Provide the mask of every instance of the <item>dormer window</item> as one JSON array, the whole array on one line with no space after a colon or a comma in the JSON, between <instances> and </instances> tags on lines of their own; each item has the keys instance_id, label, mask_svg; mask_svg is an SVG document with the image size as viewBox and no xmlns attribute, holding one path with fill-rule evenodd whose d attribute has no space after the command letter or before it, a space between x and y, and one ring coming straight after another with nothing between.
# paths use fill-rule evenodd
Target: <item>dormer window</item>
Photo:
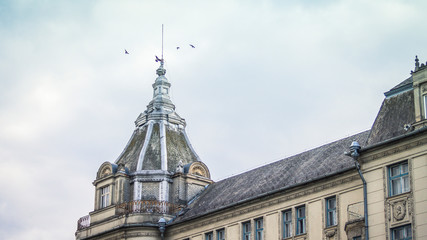
<instances>
[{"instance_id":1,"label":"dormer window","mask_svg":"<svg viewBox=\"0 0 427 240\"><path fill-rule=\"evenodd\" d=\"M100 207L103 208L104 208L110 205L110 186L106 186L106 187L101 188L101 198Z\"/></svg>"}]
</instances>

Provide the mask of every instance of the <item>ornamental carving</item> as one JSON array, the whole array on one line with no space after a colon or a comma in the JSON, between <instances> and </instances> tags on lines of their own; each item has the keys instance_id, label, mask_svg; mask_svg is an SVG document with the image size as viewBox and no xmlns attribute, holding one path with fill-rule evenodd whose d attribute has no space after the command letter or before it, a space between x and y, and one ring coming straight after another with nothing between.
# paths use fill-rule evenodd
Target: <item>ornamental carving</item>
<instances>
[{"instance_id":1,"label":"ornamental carving","mask_svg":"<svg viewBox=\"0 0 427 240\"><path fill-rule=\"evenodd\" d=\"M105 167L107 168L104 168L101 174L101 177L107 176L107 175L111 174L111 169L109 167Z\"/></svg>"},{"instance_id":2,"label":"ornamental carving","mask_svg":"<svg viewBox=\"0 0 427 240\"><path fill-rule=\"evenodd\" d=\"M206 165L205 165L201 162L196 162L192 163L188 171L188 173L192 175L201 176L206 178L210 178L210 174L208 169L207 169Z\"/></svg>"},{"instance_id":3,"label":"ornamental carving","mask_svg":"<svg viewBox=\"0 0 427 240\"><path fill-rule=\"evenodd\" d=\"M198 166L196 167L194 167L192 173L194 175L204 176L206 175L204 169Z\"/></svg>"},{"instance_id":4,"label":"ornamental carving","mask_svg":"<svg viewBox=\"0 0 427 240\"><path fill-rule=\"evenodd\" d=\"M331 237L335 236L336 232L336 229L331 229L333 230L326 231L325 234L327 238L331 238Z\"/></svg>"},{"instance_id":5,"label":"ornamental carving","mask_svg":"<svg viewBox=\"0 0 427 240\"><path fill-rule=\"evenodd\" d=\"M398 201L400 202L395 202L393 205L393 216L396 221L399 221L405 218L406 214L406 201Z\"/></svg>"}]
</instances>

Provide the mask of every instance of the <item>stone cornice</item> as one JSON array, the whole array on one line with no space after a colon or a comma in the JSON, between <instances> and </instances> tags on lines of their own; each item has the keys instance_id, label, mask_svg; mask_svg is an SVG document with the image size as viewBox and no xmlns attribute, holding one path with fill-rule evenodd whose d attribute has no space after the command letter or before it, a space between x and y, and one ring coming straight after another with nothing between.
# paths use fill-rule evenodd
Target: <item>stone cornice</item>
<instances>
[{"instance_id":1,"label":"stone cornice","mask_svg":"<svg viewBox=\"0 0 427 240\"><path fill-rule=\"evenodd\" d=\"M99 183L109 179L114 179L114 180L119 177L129 178L129 177L126 173L120 172L118 172L114 174L110 174L99 179L93 181L92 184L95 186Z\"/></svg>"},{"instance_id":2,"label":"stone cornice","mask_svg":"<svg viewBox=\"0 0 427 240\"><path fill-rule=\"evenodd\" d=\"M389 147L391 148L385 147L379 148L377 149L373 148L362 154L361 159L363 162L367 162L382 158L402 152L427 144L427 138L423 136L423 138L415 140L416 141L409 141L396 147ZM402 142L397 143L398 144Z\"/></svg>"}]
</instances>

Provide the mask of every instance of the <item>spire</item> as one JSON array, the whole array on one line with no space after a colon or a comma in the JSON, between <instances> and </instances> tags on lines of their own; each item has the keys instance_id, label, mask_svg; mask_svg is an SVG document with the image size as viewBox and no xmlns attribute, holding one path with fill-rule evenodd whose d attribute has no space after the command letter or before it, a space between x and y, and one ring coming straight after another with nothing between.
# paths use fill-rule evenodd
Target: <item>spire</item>
<instances>
[{"instance_id":1,"label":"spire","mask_svg":"<svg viewBox=\"0 0 427 240\"><path fill-rule=\"evenodd\" d=\"M165 120L170 123L177 124L181 128L185 127L186 124L184 119L179 116L175 111L175 106L172 102L170 98L170 90L171 84L165 75L167 70L164 67L164 59L161 59L156 56L156 62L160 62L160 65L156 71L157 77L152 85L153 89L153 98L147 106L147 108L144 112L140 114L135 122L136 126L142 126L146 124L151 120Z\"/></svg>"},{"instance_id":2,"label":"spire","mask_svg":"<svg viewBox=\"0 0 427 240\"><path fill-rule=\"evenodd\" d=\"M161 64L156 71L157 77L152 85L153 89L153 98L147 106L147 108L144 112L140 114L135 122L137 127L142 127L149 123L149 121L165 121L169 124L175 125L178 128L185 128L186 124L184 119L179 116L175 111L175 106L172 102L170 98L170 90L171 84L166 77L166 69L164 68L163 45L163 23L162 25L162 49L161 58L155 55L155 62L159 62Z\"/></svg>"},{"instance_id":3,"label":"spire","mask_svg":"<svg viewBox=\"0 0 427 240\"><path fill-rule=\"evenodd\" d=\"M163 23L162 26L162 47L161 58L155 56L155 61L157 62L161 62L159 68L155 71L158 76L155 81L153 85L153 101L158 102L166 102L172 104L170 100L169 91L169 89L171 85L168 81L166 77L165 78L166 71L164 68L163 46L163 45ZM174 110L174 106L173 109L171 110Z\"/></svg>"}]
</instances>

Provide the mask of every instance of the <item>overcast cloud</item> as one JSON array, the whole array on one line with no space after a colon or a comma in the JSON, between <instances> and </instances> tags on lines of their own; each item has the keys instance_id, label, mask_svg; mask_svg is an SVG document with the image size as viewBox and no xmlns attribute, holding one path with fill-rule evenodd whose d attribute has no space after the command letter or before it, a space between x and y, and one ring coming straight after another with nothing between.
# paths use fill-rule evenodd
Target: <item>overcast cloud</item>
<instances>
[{"instance_id":1,"label":"overcast cloud","mask_svg":"<svg viewBox=\"0 0 427 240\"><path fill-rule=\"evenodd\" d=\"M172 96L178 113L187 120L187 132L194 148L209 168L215 181L370 128L383 100L383 93L407 78L414 65L414 58L417 54L423 63L427 60L426 1L395 1L385 0L367 1L137 1L12 1L2 0L0 7L0 239L27 240L73 239L77 220L93 210L94 190L92 184L99 166L105 161L114 162L124 148L134 129L134 121L151 99L157 65L153 55L161 55L161 23L165 24L165 53L167 76L172 84Z\"/></svg>"}]
</instances>

